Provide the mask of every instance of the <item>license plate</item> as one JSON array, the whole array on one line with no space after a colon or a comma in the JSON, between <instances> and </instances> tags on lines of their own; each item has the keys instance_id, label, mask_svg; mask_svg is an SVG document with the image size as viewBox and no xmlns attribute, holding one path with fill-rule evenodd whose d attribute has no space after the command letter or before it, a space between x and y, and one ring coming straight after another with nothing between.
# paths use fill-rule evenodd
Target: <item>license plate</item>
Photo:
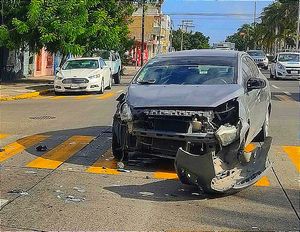
<instances>
[{"instance_id":1,"label":"license plate","mask_svg":"<svg viewBox=\"0 0 300 232\"><path fill-rule=\"evenodd\" d=\"M79 85L73 84L72 84L70 88L73 89L78 89L79 87Z\"/></svg>"},{"instance_id":2,"label":"license plate","mask_svg":"<svg viewBox=\"0 0 300 232\"><path fill-rule=\"evenodd\" d=\"M291 71L291 74L298 74L298 71Z\"/></svg>"}]
</instances>

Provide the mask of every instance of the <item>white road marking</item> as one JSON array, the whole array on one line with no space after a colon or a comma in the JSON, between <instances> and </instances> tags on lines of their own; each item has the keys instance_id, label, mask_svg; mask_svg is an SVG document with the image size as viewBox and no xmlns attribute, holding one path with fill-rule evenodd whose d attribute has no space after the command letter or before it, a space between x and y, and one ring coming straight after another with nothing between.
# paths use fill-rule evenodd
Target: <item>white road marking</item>
<instances>
[{"instance_id":1,"label":"white road marking","mask_svg":"<svg viewBox=\"0 0 300 232\"><path fill-rule=\"evenodd\" d=\"M286 95L290 96L293 95L289 92L285 91L283 91Z\"/></svg>"},{"instance_id":2,"label":"white road marking","mask_svg":"<svg viewBox=\"0 0 300 232\"><path fill-rule=\"evenodd\" d=\"M123 92L123 90L119 90L119 91L116 92L119 93Z\"/></svg>"},{"instance_id":3,"label":"white road marking","mask_svg":"<svg viewBox=\"0 0 300 232\"><path fill-rule=\"evenodd\" d=\"M0 208L2 208L2 206L3 206L10 200L4 199L0 199Z\"/></svg>"},{"instance_id":4,"label":"white road marking","mask_svg":"<svg viewBox=\"0 0 300 232\"><path fill-rule=\"evenodd\" d=\"M277 89L281 89L275 85L272 85L272 87L276 88Z\"/></svg>"}]
</instances>

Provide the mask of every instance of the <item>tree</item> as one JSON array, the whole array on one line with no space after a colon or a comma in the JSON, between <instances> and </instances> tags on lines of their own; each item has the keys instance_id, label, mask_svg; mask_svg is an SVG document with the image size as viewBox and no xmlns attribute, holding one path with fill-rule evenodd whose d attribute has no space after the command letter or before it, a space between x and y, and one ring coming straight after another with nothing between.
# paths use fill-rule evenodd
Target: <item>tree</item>
<instances>
[{"instance_id":1,"label":"tree","mask_svg":"<svg viewBox=\"0 0 300 232\"><path fill-rule=\"evenodd\" d=\"M192 33L192 32L181 32L183 31L179 29L177 30L172 31L172 43L175 50L179 51L181 48L182 33L183 33L183 48L184 50L199 49L208 48L210 47L209 42L209 37L206 37L203 33L199 32Z\"/></svg>"},{"instance_id":2,"label":"tree","mask_svg":"<svg viewBox=\"0 0 300 232\"><path fill-rule=\"evenodd\" d=\"M113 49L121 51L126 50L125 46L129 46L128 29L127 25L134 8L133 4L124 1L112 0L47 0L15 1L15 4L11 5L11 1L4 1L5 13L7 8L9 10L4 15L4 23L0 27L0 45L11 49L29 46L30 50L35 52L39 50L43 47L48 51L52 53L60 52L65 58L70 52L74 55L80 55L93 49Z\"/></svg>"}]
</instances>

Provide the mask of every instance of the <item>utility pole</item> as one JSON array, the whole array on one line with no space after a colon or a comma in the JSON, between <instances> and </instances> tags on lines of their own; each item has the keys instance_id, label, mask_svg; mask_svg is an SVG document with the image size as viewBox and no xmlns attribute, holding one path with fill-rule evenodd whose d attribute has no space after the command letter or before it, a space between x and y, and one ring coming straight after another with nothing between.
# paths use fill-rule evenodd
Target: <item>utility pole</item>
<instances>
[{"instance_id":1,"label":"utility pole","mask_svg":"<svg viewBox=\"0 0 300 232\"><path fill-rule=\"evenodd\" d=\"M144 62L144 43L145 37L144 33L145 29L145 0L142 0L142 40L141 44L142 42L141 49L141 66L143 66Z\"/></svg>"},{"instance_id":2,"label":"utility pole","mask_svg":"<svg viewBox=\"0 0 300 232\"><path fill-rule=\"evenodd\" d=\"M158 46L158 54L161 53L161 38L162 24L162 16L161 7L161 3L159 3L159 24L160 26L159 31Z\"/></svg>"},{"instance_id":3,"label":"utility pole","mask_svg":"<svg viewBox=\"0 0 300 232\"><path fill-rule=\"evenodd\" d=\"M187 29L190 28L194 27L193 24L193 20L182 20L182 24L178 26L181 26L182 35L181 38L181 52L183 49L184 33L185 33L189 30Z\"/></svg>"},{"instance_id":4,"label":"utility pole","mask_svg":"<svg viewBox=\"0 0 300 232\"><path fill-rule=\"evenodd\" d=\"M299 4L298 9L298 18L297 27L296 42L296 49L299 50L299 43L300 29L300 0L298 0L298 6Z\"/></svg>"},{"instance_id":5,"label":"utility pole","mask_svg":"<svg viewBox=\"0 0 300 232\"><path fill-rule=\"evenodd\" d=\"M254 29L254 49L256 49L256 37L255 39L256 30L255 32L256 26L256 18L257 4L256 0L254 2L254 19L253 23L254 27L253 25Z\"/></svg>"}]
</instances>

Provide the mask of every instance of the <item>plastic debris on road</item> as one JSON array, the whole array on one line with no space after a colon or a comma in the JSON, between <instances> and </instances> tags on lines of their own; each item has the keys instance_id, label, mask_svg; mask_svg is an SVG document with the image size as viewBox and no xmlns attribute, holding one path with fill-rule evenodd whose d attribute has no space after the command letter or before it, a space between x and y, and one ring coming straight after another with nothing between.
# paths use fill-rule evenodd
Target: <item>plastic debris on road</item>
<instances>
[{"instance_id":1,"label":"plastic debris on road","mask_svg":"<svg viewBox=\"0 0 300 232\"><path fill-rule=\"evenodd\" d=\"M86 192L86 190L82 188L78 187L73 187L73 189L78 191L78 192L82 193Z\"/></svg>"},{"instance_id":2,"label":"plastic debris on road","mask_svg":"<svg viewBox=\"0 0 300 232\"><path fill-rule=\"evenodd\" d=\"M151 192L139 192L139 194L141 194L143 196L152 196L155 194Z\"/></svg>"},{"instance_id":3,"label":"plastic debris on road","mask_svg":"<svg viewBox=\"0 0 300 232\"><path fill-rule=\"evenodd\" d=\"M36 147L36 150L40 152L45 151L48 149L46 145L40 145Z\"/></svg>"},{"instance_id":4,"label":"plastic debris on road","mask_svg":"<svg viewBox=\"0 0 300 232\"><path fill-rule=\"evenodd\" d=\"M20 189L13 189L15 190L11 190L7 193L14 194L25 195L29 195L29 193L24 191Z\"/></svg>"}]
</instances>

